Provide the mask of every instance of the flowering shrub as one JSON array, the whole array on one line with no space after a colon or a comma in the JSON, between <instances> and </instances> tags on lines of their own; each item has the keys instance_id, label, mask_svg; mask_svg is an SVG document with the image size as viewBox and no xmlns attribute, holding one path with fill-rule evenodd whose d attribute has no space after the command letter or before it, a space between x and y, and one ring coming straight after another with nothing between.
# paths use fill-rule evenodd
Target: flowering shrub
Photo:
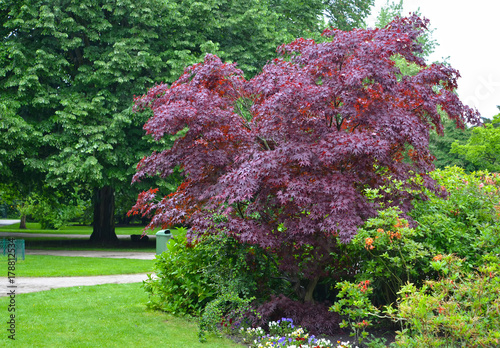
<instances>
[{"instance_id":1,"label":"flowering shrub","mask_svg":"<svg viewBox=\"0 0 500 348\"><path fill-rule=\"evenodd\" d=\"M428 260L431 254L424 244L418 241L419 237L416 230L409 227L408 221L400 217L401 213L397 208L393 207L380 211L378 216L367 221L350 244L348 248L350 254L358 260L358 272L355 278L359 281L370 279L376 295L374 299L376 303L392 303L397 297L397 293L403 284L409 281L416 281L425 273L428 266Z\"/></svg>"},{"instance_id":2,"label":"flowering shrub","mask_svg":"<svg viewBox=\"0 0 500 348\"><path fill-rule=\"evenodd\" d=\"M374 290L372 298L375 304L388 304L394 302L401 287L408 282L421 286L424 280L437 277L433 256L445 254L454 254L465 259L463 264L471 270L478 265L483 255L489 252L496 253L500 252L500 175L483 172L467 174L460 168L453 167L443 170L437 170L431 174L441 188L441 195L425 190L428 200L414 200L414 209L408 214L414 219L414 228L410 227L409 222L397 208L392 207L379 211L378 216L368 220L348 246L348 253L357 263L356 280L371 279Z\"/></svg>"},{"instance_id":3,"label":"flowering shrub","mask_svg":"<svg viewBox=\"0 0 500 348\"><path fill-rule=\"evenodd\" d=\"M372 293L373 289L370 285L369 279L356 284L345 281L336 284L336 288L340 290L337 296L340 299L329 309L331 310L345 316L340 325L341 328L349 327L353 330L350 335L355 337L357 341L362 342L368 335L366 329L371 323L369 316L378 313L378 309L374 307L368 296Z\"/></svg>"},{"instance_id":4,"label":"flowering shrub","mask_svg":"<svg viewBox=\"0 0 500 348\"><path fill-rule=\"evenodd\" d=\"M438 281L427 281L420 289L412 284L407 284L401 289L397 312L389 308L388 313L393 319L402 323L402 329L396 337L396 346L405 347L455 347L459 346L476 347L500 347L500 296L500 257L490 255L485 258L485 263L475 271L463 271L463 260L451 255L446 255L437 258L434 262L436 266L440 271L441 277Z\"/></svg>"},{"instance_id":5,"label":"flowering shrub","mask_svg":"<svg viewBox=\"0 0 500 348\"><path fill-rule=\"evenodd\" d=\"M463 169L456 167L450 167L443 170L436 170L431 174L443 191L448 193L448 197L444 199L427 191L428 201L416 200L410 215L417 223L416 231L419 236L418 240L426 245L433 255L442 254L453 254L465 259L465 265L471 269L475 267L486 252L500 252L500 216L498 212L500 201L500 175L486 172L465 173Z\"/></svg>"},{"instance_id":6,"label":"flowering shrub","mask_svg":"<svg viewBox=\"0 0 500 348\"><path fill-rule=\"evenodd\" d=\"M397 338L396 346L413 347L453 346L463 344L470 346L497 346L500 341L499 302L500 283L498 278L500 243L500 175L483 172L467 174L460 168L453 167L431 173L443 192L437 194L426 190L427 200L414 200L414 209L408 214L414 221L413 229L397 208L387 208L380 211L378 216L368 220L348 246L349 255L355 260L357 282L372 279L373 293L369 292L374 304L390 304L398 298L398 307L387 306L385 312L386 316L402 323L402 329ZM362 283L345 283L337 284L341 299L331 308L348 317L342 325L351 327L357 336L369 321L361 322L362 315L378 314L367 300Z\"/></svg>"}]
</instances>

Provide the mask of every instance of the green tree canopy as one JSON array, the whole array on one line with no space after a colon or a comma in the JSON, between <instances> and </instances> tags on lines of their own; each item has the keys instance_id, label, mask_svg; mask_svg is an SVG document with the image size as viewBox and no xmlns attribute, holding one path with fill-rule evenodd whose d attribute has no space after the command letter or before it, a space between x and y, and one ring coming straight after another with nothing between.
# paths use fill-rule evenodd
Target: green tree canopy
<instances>
[{"instance_id":1,"label":"green tree canopy","mask_svg":"<svg viewBox=\"0 0 500 348\"><path fill-rule=\"evenodd\" d=\"M472 134L466 144L461 144L457 141L452 144L451 149L451 153L459 155L462 159L469 161L481 169L486 169L491 172L500 172L500 114L496 114L493 118L492 122L485 123L484 127L476 127L472 130Z\"/></svg>"},{"instance_id":2,"label":"green tree canopy","mask_svg":"<svg viewBox=\"0 0 500 348\"><path fill-rule=\"evenodd\" d=\"M455 153L450 153L453 142L461 145L465 145L469 139L472 133L472 128L457 128L456 123L443 117L444 131L444 135L439 135L434 131L430 132L429 146L431 153L436 157L435 164L436 168L443 169L448 166L457 166L463 168L468 172L472 172L480 169L479 167L466 159L466 158Z\"/></svg>"}]
</instances>

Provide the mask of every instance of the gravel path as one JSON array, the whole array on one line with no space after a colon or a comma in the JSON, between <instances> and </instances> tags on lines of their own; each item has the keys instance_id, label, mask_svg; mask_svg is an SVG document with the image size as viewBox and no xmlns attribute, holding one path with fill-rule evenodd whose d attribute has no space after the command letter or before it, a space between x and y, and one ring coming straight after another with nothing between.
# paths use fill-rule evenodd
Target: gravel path
<instances>
[{"instance_id":1,"label":"gravel path","mask_svg":"<svg viewBox=\"0 0 500 348\"><path fill-rule=\"evenodd\" d=\"M82 286L89 286L105 284L137 283L147 279L147 273L141 273L139 274L126 274L116 275L98 276L76 277L26 277L15 278L15 288L6 286L9 282L7 277L0 277L0 284L5 284L0 292L0 297L8 296L11 290L15 290L15 294L19 294L43 291L59 288Z\"/></svg>"}]
</instances>

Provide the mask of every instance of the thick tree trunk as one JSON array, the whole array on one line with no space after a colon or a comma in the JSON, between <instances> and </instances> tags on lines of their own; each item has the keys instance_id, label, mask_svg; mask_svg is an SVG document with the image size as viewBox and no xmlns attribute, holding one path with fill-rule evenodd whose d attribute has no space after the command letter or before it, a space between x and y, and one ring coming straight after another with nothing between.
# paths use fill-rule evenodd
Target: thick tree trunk
<instances>
[{"instance_id":1,"label":"thick tree trunk","mask_svg":"<svg viewBox=\"0 0 500 348\"><path fill-rule=\"evenodd\" d=\"M313 295L315 289L320 277L318 276L313 279L310 280L305 293L304 302L308 302L312 303L314 302Z\"/></svg>"},{"instance_id":2,"label":"thick tree trunk","mask_svg":"<svg viewBox=\"0 0 500 348\"><path fill-rule=\"evenodd\" d=\"M26 223L27 217L26 215L22 215L21 217L20 224L19 228L22 229L27 229Z\"/></svg>"},{"instance_id":3,"label":"thick tree trunk","mask_svg":"<svg viewBox=\"0 0 500 348\"><path fill-rule=\"evenodd\" d=\"M94 209L93 232L90 238L92 242L107 244L112 243L116 243L118 239L115 232L114 217L115 204L114 189L109 186L105 186L95 190L93 201Z\"/></svg>"}]
</instances>

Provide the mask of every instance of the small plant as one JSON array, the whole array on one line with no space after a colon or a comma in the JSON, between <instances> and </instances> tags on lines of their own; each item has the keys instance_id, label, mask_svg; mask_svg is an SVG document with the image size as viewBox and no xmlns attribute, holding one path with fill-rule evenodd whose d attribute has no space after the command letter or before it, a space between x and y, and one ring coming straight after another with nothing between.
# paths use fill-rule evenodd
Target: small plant
<instances>
[{"instance_id":1,"label":"small plant","mask_svg":"<svg viewBox=\"0 0 500 348\"><path fill-rule=\"evenodd\" d=\"M331 310L345 316L340 325L341 328L350 327L352 331L350 335L355 337L357 341L362 342L368 335L366 328L371 325L371 321L367 319L370 316L377 315L379 311L370 301L369 296L373 291L373 290L368 279L357 284L345 281L336 284L336 288L340 290L337 296L340 299L329 309Z\"/></svg>"},{"instance_id":2,"label":"small plant","mask_svg":"<svg viewBox=\"0 0 500 348\"><path fill-rule=\"evenodd\" d=\"M239 327L245 324L245 315L252 311L250 303L255 298L242 298L233 292L227 291L223 291L218 297L207 304L200 319L199 328L199 338L201 342L206 342L205 333L208 332L213 332L218 334L220 331L230 333Z\"/></svg>"},{"instance_id":3,"label":"small plant","mask_svg":"<svg viewBox=\"0 0 500 348\"><path fill-rule=\"evenodd\" d=\"M293 324L293 320L289 318L282 318L281 320L269 322L268 324L269 328L269 332L270 334L275 336L284 335L294 329L295 327Z\"/></svg>"},{"instance_id":4,"label":"small plant","mask_svg":"<svg viewBox=\"0 0 500 348\"><path fill-rule=\"evenodd\" d=\"M260 327L254 328L250 327L244 328L246 327L240 327L239 331L238 329L238 333L242 338L244 343L249 343L254 342L256 339L265 335L265 331Z\"/></svg>"}]
</instances>

